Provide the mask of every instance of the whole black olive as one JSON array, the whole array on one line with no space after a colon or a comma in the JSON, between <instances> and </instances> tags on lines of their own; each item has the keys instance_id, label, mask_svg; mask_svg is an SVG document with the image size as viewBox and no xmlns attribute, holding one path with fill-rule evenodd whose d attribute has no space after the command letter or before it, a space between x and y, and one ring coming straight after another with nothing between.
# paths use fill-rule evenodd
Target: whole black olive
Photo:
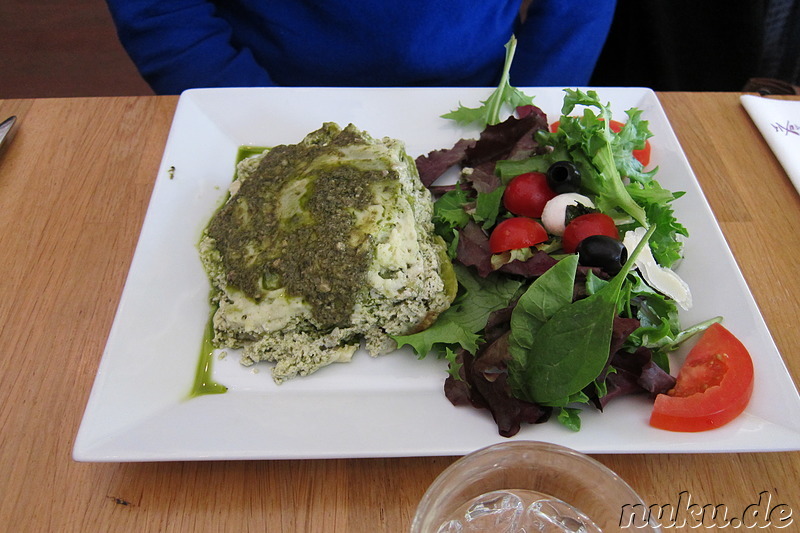
<instances>
[{"instance_id":1,"label":"whole black olive","mask_svg":"<svg viewBox=\"0 0 800 533\"><path fill-rule=\"evenodd\" d=\"M628 253L626 248L622 242L614 238L603 235L595 235L584 238L578 245L576 250L579 256L579 263L584 266L589 266L598 267L612 276L618 273L628 258Z\"/></svg>"},{"instance_id":2,"label":"whole black olive","mask_svg":"<svg viewBox=\"0 0 800 533\"><path fill-rule=\"evenodd\" d=\"M580 189L581 183L581 176L579 171L575 165L568 161L557 161L549 167L546 174L548 186L557 194L576 192Z\"/></svg>"}]
</instances>

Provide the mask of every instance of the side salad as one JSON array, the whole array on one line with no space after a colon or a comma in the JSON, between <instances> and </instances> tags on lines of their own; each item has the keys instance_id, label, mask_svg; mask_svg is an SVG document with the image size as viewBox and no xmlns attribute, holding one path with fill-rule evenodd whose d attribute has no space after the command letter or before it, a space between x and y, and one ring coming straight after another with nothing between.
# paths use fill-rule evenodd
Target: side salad
<instances>
[{"instance_id":1,"label":"side salad","mask_svg":"<svg viewBox=\"0 0 800 533\"><path fill-rule=\"evenodd\" d=\"M742 351L710 348L694 358L695 369L671 376L669 355L687 339L708 329L723 330L719 316L682 330L677 309L691 307L691 291L672 269L682 258L687 229L676 219L671 203L683 194L665 189L656 180L657 168L648 169L651 134L640 110L628 109L624 123L615 121L609 104L601 102L596 92L566 89L560 116L551 123L530 97L511 85L508 77L516 43L513 37L506 46L506 62L499 87L476 109L463 106L443 116L463 124L476 124L481 130L478 140L462 139L451 148L431 152L416 161L422 180L436 196L434 219L437 233L446 241L459 283L459 294L453 305L431 327L419 333L394 337L400 346L409 344L420 358L432 352L448 359L449 373L443 389L451 403L490 410L501 436L514 436L524 423L542 423L552 417L571 429L580 430L580 412L587 407L603 410L613 398L637 392L669 397L667 417L654 417L653 426L693 431L723 424L744 410L750 392L707 427L685 423L687 416L669 417L682 406L681 397L696 396L730 382L729 354ZM461 171L454 185L437 185L437 180L454 165ZM727 393L741 398L746 376ZM689 411L692 417L703 410L702 403ZM502 109L511 114L502 120Z\"/></svg>"}]
</instances>

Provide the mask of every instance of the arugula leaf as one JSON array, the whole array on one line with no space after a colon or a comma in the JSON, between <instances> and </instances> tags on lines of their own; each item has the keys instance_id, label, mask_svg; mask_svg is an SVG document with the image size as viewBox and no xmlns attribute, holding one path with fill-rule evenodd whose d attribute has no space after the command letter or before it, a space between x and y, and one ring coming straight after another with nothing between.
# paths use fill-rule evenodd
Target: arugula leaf
<instances>
[{"instance_id":1,"label":"arugula leaf","mask_svg":"<svg viewBox=\"0 0 800 533\"><path fill-rule=\"evenodd\" d=\"M457 360L457 354L450 348L446 346L444 357L449 362L448 368L448 372L450 376L454 379L458 381L463 381L460 375L460 370L464 363L459 363Z\"/></svg>"},{"instance_id":2,"label":"arugula leaf","mask_svg":"<svg viewBox=\"0 0 800 533\"><path fill-rule=\"evenodd\" d=\"M611 147L614 157L615 163L620 174L638 183L647 183L651 181L658 169L654 169L648 172L644 172L642 163L633 155L633 150L643 148L647 139L652 136L648 128L648 122L641 118L642 110L633 107L625 112L628 116L628 120L623 125L620 131L613 136Z\"/></svg>"},{"instance_id":3,"label":"arugula leaf","mask_svg":"<svg viewBox=\"0 0 800 533\"><path fill-rule=\"evenodd\" d=\"M668 354L678 349L683 342L696 335L704 331L714 323L721 323L723 319L720 315L701 322L687 328L679 332L672 338L667 340L670 342L662 342L658 349L653 351L653 360L662 368L666 371L669 371L669 361Z\"/></svg>"},{"instance_id":4,"label":"arugula leaf","mask_svg":"<svg viewBox=\"0 0 800 533\"><path fill-rule=\"evenodd\" d=\"M570 404L579 403L589 403L590 399L582 390L574 394L556 401L547 403L545 405L553 407L565 407Z\"/></svg>"},{"instance_id":5,"label":"arugula leaf","mask_svg":"<svg viewBox=\"0 0 800 533\"><path fill-rule=\"evenodd\" d=\"M557 416L557 420L566 427L576 432L580 431L581 427L581 421L580 416L581 409L576 408L562 407Z\"/></svg>"},{"instance_id":6,"label":"arugula leaf","mask_svg":"<svg viewBox=\"0 0 800 533\"><path fill-rule=\"evenodd\" d=\"M568 407L568 405L577 403L588 404L590 401L589 397L582 391L561 400L547 405L560 409L557 416L557 421L572 431L578 432L581 428L581 421L580 417L581 409L573 407ZM599 397L606 393L599 394Z\"/></svg>"},{"instance_id":7,"label":"arugula leaf","mask_svg":"<svg viewBox=\"0 0 800 533\"><path fill-rule=\"evenodd\" d=\"M469 108L459 104L458 109L442 115L442 118L453 119L461 125L467 125L475 123L482 129L489 125L494 125L501 122L500 113L504 106L508 105L512 110L520 106L532 104L533 98L526 95L520 90L510 85L510 69L515 52L517 41L513 34L505 46L506 50L504 67L499 84L487 100L480 102L484 104L476 108Z\"/></svg>"},{"instance_id":8,"label":"arugula leaf","mask_svg":"<svg viewBox=\"0 0 800 533\"><path fill-rule=\"evenodd\" d=\"M465 227L470 220L470 216L464 209L464 205L467 201L467 192L458 188L443 194L434 204L434 208L432 220L433 221L435 233L441 237L447 246L447 254L450 259L454 259L457 255L457 249L459 237L459 229Z\"/></svg>"},{"instance_id":9,"label":"arugula leaf","mask_svg":"<svg viewBox=\"0 0 800 533\"><path fill-rule=\"evenodd\" d=\"M609 365L606 372L602 376L598 376L599 379L595 380L594 382L597 398L602 398L608 394L608 384L606 380L608 375L618 373L615 367Z\"/></svg>"},{"instance_id":10,"label":"arugula leaf","mask_svg":"<svg viewBox=\"0 0 800 533\"><path fill-rule=\"evenodd\" d=\"M456 299L451 307L441 314L433 325L423 331L408 335L391 336L399 346L410 345L421 359L434 349L441 352L449 346L459 345L471 353L476 353L481 337L479 333L484 329L491 313L507 307L521 285L520 281L493 274L485 278L478 279L477 275L463 265L455 264L454 268L462 291Z\"/></svg>"},{"instance_id":11,"label":"arugula leaf","mask_svg":"<svg viewBox=\"0 0 800 533\"><path fill-rule=\"evenodd\" d=\"M628 273L633 266L635 259L656 229L654 225L648 231L621 270L613 279L593 294L561 308L544 323L539 325L534 322L535 333L522 358L518 349L511 350L511 356L518 361L509 366L509 382L513 394L518 398L540 404L559 402L579 392L595 380L605 367L608 360L614 319L617 314L619 295Z\"/></svg>"},{"instance_id":12,"label":"arugula leaf","mask_svg":"<svg viewBox=\"0 0 800 533\"><path fill-rule=\"evenodd\" d=\"M475 211L473 215L473 219L482 226L483 229L488 230L494 225L499 214L502 203L502 199L505 188L504 186L499 186L489 193L478 192L476 200L476 204Z\"/></svg>"},{"instance_id":13,"label":"arugula leaf","mask_svg":"<svg viewBox=\"0 0 800 533\"><path fill-rule=\"evenodd\" d=\"M640 324L638 328L631 333L626 340L625 347L631 352L640 347L645 347L653 349L669 344L680 331L678 308L675 301L652 289L637 273L631 272L624 283L619 295L618 308L624 308L624 316L638 319ZM590 271L586 281L586 290L589 295L596 293L610 282L598 278Z\"/></svg>"},{"instance_id":14,"label":"arugula leaf","mask_svg":"<svg viewBox=\"0 0 800 533\"><path fill-rule=\"evenodd\" d=\"M653 348L666 344L665 339L671 339L680 332L680 326L677 306L674 300L668 298L650 288L638 275L633 274L628 277L634 280L630 289L630 296L637 308L636 318L640 320L640 326L629 336L630 340L638 345Z\"/></svg>"},{"instance_id":15,"label":"arugula leaf","mask_svg":"<svg viewBox=\"0 0 800 533\"><path fill-rule=\"evenodd\" d=\"M688 237L688 230L676 220L672 207L666 202L653 201L646 204L645 209L649 220L660 229L652 236L650 245L653 256L660 265L670 268L683 256L682 252L683 246L682 240L678 236ZM672 198L677 198L684 193L677 194Z\"/></svg>"},{"instance_id":16,"label":"arugula leaf","mask_svg":"<svg viewBox=\"0 0 800 533\"><path fill-rule=\"evenodd\" d=\"M468 196L466 191L460 188L457 188L442 195L434 204L434 209L433 218L434 222L446 225L450 228L463 228L469 221L469 216L464 209L464 205L469 201Z\"/></svg>"}]
</instances>

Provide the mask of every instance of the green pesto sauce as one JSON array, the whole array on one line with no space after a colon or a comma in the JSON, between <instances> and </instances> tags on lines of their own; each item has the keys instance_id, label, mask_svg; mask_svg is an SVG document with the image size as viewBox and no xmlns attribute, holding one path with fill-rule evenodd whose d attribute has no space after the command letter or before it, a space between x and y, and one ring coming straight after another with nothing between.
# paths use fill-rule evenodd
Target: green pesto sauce
<instances>
[{"instance_id":1,"label":"green pesto sauce","mask_svg":"<svg viewBox=\"0 0 800 533\"><path fill-rule=\"evenodd\" d=\"M247 145L243 145L238 148L236 159L236 164L249 157L261 154L268 149L267 147L253 146Z\"/></svg>"},{"instance_id":2,"label":"green pesto sauce","mask_svg":"<svg viewBox=\"0 0 800 533\"><path fill-rule=\"evenodd\" d=\"M202 337L201 343L200 354L195 374L195 379L188 397L191 399L202 395L213 394L219 394L227 392L227 387L212 380L212 375L213 357L216 347L213 342L214 335L213 318L217 306L212 305L211 312ZM266 147L252 146L240 146L237 152L235 163L237 164L245 158L263 153Z\"/></svg>"},{"instance_id":3,"label":"green pesto sauce","mask_svg":"<svg viewBox=\"0 0 800 533\"><path fill-rule=\"evenodd\" d=\"M216 347L213 342L214 335L213 320L214 313L216 312L216 306L212 305L211 312L202 337L201 343L200 354L195 374L195 379L188 397L191 399L202 395L213 394L219 394L227 392L227 387L212 380L212 374L213 358ZM263 153L268 147L250 146L240 146L237 152L235 163L237 164L245 158Z\"/></svg>"},{"instance_id":4,"label":"green pesto sauce","mask_svg":"<svg viewBox=\"0 0 800 533\"><path fill-rule=\"evenodd\" d=\"M200 357L196 371L194 383L189 395L190 399L203 395L212 394L219 394L227 392L227 387L212 380L212 366L215 347L213 343L214 334L213 323L214 308L212 311L205 329L201 344Z\"/></svg>"},{"instance_id":5,"label":"green pesto sauce","mask_svg":"<svg viewBox=\"0 0 800 533\"><path fill-rule=\"evenodd\" d=\"M209 236L215 239L229 283L257 302L270 290L284 286L290 295L302 297L311 307L315 319L323 328L348 324L358 291L364 286L370 259L368 246L350 241L355 221L354 211L362 210L374 201L373 184L396 180L396 174L387 162L384 169L364 169L340 156L339 147L366 143L363 139L344 130L327 143L276 146L265 156L255 174L242 181L239 192L217 212L207 228ZM241 147L241 157L260 152L254 147ZM314 170L308 170L313 162Z\"/></svg>"}]
</instances>

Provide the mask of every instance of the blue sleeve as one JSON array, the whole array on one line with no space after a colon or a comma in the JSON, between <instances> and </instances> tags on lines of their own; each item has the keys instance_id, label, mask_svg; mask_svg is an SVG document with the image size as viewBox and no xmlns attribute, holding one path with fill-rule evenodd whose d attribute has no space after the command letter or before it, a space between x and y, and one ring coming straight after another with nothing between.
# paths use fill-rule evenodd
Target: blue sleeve
<instances>
[{"instance_id":1,"label":"blue sleeve","mask_svg":"<svg viewBox=\"0 0 800 533\"><path fill-rule=\"evenodd\" d=\"M511 72L511 83L516 86L584 86L588 84L608 34L616 5L616 0L534 0L528 11L526 20L516 30L518 43Z\"/></svg>"},{"instance_id":2,"label":"blue sleeve","mask_svg":"<svg viewBox=\"0 0 800 533\"><path fill-rule=\"evenodd\" d=\"M121 42L144 78L157 94L177 94L189 87L248 86L269 86L274 84L266 70L258 64L249 49L235 46L231 27L226 21L215 15L215 8L210 2L203 0L107 0Z\"/></svg>"}]
</instances>

